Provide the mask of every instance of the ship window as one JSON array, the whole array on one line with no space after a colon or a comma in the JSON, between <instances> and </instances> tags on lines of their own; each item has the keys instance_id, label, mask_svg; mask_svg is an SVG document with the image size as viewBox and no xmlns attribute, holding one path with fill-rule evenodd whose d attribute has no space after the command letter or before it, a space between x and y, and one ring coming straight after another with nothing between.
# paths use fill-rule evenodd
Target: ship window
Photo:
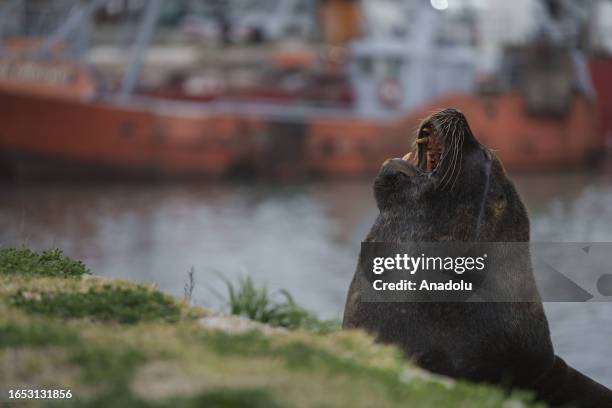
<instances>
[{"instance_id":1,"label":"ship window","mask_svg":"<svg viewBox=\"0 0 612 408\"><path fill-rule=\"evenodd\" d=\"M372 58L368 57L361 57L363 58L359 58L357 63L360 71L362 72L360 73L367 75L371 75L373 70L373 62Z\"/></svg>"},{"instance_id":2,"label":"ship window","mask_svg":"<svg viewBox=\"0 0 612 408\"><path fill-rule=\"evenodd\" d=\"M332 156L335 152L335 146L333 141L331 138L327 138L321 145L321 149L322 153L326 156Z\"/></svg>"},{"instance_id":3,"label":"ship window","mask_svg":"<svg viewBox=\"0 0 612 408\"><path fill-rule=\"evenodd\" d=\"M243 11L244 15L255 12L273 12L277 6L277 1L273 0L253 0L246 3L243 7Z\"/></svg>"},{"instance_id":4,"label":"ship window","mask_svg":"<svg viewBox=\"0 0 612 408\"><path fill-rule=\"evenodd\" d=\"M133 123L126 121L122 121L119 125L119 134L122 138L127 139L132 137L133 136L134 128Z\"/></svg>"},{"instance_id":5,"label":"ship window","mask_svg":"<svg viewBox=\"0 0 612 408\"><path fill-rule=\"evenodd\" d=\"M396 78L400 76L400 72L402 67L402 62L401 58L391 58L387 63L387 77L391 77Z\"/></svg>"},{"instance_id":6,"label":"ship window","mask_svg":"<svg viewBox=\"0 0 612 408\"><path fill-rule=\"evenodd\" d=\"M166 135L163 128L161 126L157 126L153 131L151 134L151 140L152 144L157 145L161 145L165 142L166 138Z\"/></svg>"},{"instance_id":7,"label":"ship window","mask_svg":"<svg viewBox=\"0 0 612 408\"><path fill-rule=\"evenodd\" d=\"M361 140L357 145L357 151L364 156L367 156L369 152L369 148L367 143L363 140Z\"/></svg>"},{"instance_id":8,"label":"ship window","mask_svg":"<svg viewBox=\"0 0 612 408\"><path fill-rule=\"evenodd\" d=\"M286 30L285 30L287 35L292 36L300 36L301 34L301 29L300 25L294 23L287 26Z\"/></svg>"},{"instance_id":9,"label":"ship window","mask_svg":"<svg viewBox=\"0 0 612 408\"><path fill-rule=\"evenodd\" d=\"M406 38L407 36L407 28L404 26L397 26L392 28L392 33L393 37L398 38Z\"/></svg>"},{"instance_id":10,"label":"ship window","mask_svg":"<svg viewBox=\"0 0 612 408\"><path fill-rule=\"evenodd\" d=\"M310 10L309 6L309 1L307 0L300 0L295 3L294 8L294 13L297 14L306 14Z\"/></svg>"}]
</instances>

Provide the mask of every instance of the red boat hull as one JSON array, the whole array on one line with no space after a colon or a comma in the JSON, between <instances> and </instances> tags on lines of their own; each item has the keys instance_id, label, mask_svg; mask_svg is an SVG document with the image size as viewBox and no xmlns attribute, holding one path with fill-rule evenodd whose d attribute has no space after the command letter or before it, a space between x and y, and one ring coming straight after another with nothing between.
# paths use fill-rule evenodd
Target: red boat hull
<instances>
[{"instance_id":1,"label":"red boat hull","mask_svg":"<svg viewBox=\"0 0 612 408\"><path fill-rule=\"evenodd\" d=\"M92 172L101 175L108 174L158 176L180 176L191 175L217 177L240 173L271 177L292 178L314 175L331 176L351 176L375 173L384 159L402 155L412 148L413 132L420 119L436 108L453 106L466 113L476 137L496 152L507 168L515 170L536 170L570 166L588 163L601 148L603 141L599 131L596 105L576 96L565 118L531 117L526 112L519 94L483 97L468 95L450 95L396 121L369 120L351 115L315 115L289 118L251 113L221 113L208 109L205 104L196 104L187 112L164 105L123 104L2 91L0 95L0 151L3 168L17 177L38 177L62 173L72 178Z\"/></svg>"}]
</instances>

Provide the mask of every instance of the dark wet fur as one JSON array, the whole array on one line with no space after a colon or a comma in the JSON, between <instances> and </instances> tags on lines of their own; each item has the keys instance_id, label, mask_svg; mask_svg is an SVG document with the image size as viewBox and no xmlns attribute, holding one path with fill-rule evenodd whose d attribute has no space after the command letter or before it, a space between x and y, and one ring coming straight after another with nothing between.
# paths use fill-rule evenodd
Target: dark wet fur
<instances>
[{"instance_id":1,"label":"dark wet fur","mask_svg":"<svg viewBox=\"0 0 612 408\"><path fill-rule=\"evenodd\" d=\"M555 406L566 404L582 407L612 406L612 393L606 388L568 367L554 353L547 322L541 302L489 303L360 303L360 290L369 283L359 269L355 274L348 294L343 323L344 329L359 328L373 333L380 342L398 344L408 357L421 367L440 374L534 390L539 398ZM439 165L432 174L426 174L402 160L396 159L384 165L374 183L374 193L380 212L365 241L372 242L426 242L445 241L528 242L530 227L526 209L498 159L475 139L463 114L453 108L431 114L420 126L435 127L443 137L444 151ZM530 299L539 299L533 276L529 255L527 251L507 258L503 285L521 293L531 293Z\"/></svg>"}]
</instances>

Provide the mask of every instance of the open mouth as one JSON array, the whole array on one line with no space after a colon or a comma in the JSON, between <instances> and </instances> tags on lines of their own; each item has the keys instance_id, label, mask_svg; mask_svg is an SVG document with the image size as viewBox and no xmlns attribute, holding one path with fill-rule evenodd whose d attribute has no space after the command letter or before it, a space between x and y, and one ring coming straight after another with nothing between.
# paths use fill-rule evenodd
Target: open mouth
<instances>
[{"instance_id":1,"label":"open mouth","mask_svg":"<svg viewBox=\"0 0 612 408\"><path fill-rule=\"evenodd\" d=\"M421 171L429 173L434 172L440 163L443 151L443 146L439 134L433 126L430 125L426 125L421 128L416 141L417 145L417 157L414 157L412 152L407 154L403 159L416 165Z\"/></svg>"}]
</instances>

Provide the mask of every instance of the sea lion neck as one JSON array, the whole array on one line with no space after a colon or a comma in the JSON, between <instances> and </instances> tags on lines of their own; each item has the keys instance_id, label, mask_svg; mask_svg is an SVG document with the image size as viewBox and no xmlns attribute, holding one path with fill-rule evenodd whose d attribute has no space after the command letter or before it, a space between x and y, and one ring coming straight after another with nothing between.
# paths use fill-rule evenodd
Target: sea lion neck
<instances>
[{"instance_id":1,"label":"sea lion neck","mask_svg":"<svg viewBox=\"0 0 612 408\"><path fill-rule=\"evenodd\" d=\"M470 194L462 194L458 189L453 193L446 193L441 200L432 190L417 196L409 205L390 205L381 209L369 235L373 241L382 242L425 242L448 241L475 241L480 236L478 226L478 210L480 206L472 200L465 200Z\"/></svg>"}]
</instances>

